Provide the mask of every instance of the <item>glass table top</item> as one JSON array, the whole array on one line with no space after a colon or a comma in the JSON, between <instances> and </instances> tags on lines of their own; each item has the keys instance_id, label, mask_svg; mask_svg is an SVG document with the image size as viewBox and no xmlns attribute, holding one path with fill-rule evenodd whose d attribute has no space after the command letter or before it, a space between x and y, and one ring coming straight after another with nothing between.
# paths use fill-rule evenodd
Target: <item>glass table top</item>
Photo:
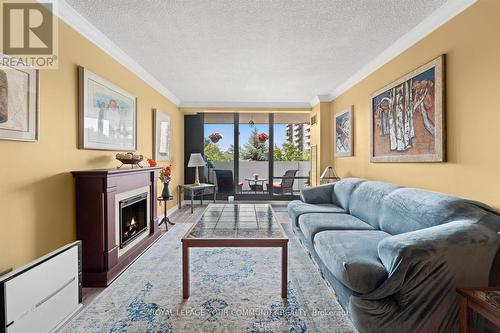
<instances>
[{"instance_id":1,"label":"glass table top","mask_svg":"<svg viewBox=\"0 0 500 333\"><path fill-rule=\"evenodd\" d=\"M271 239L286 239L287 237L275 217L272 207L268 204L210 204L205 211L200 219L190 231L185 238L234 238L241 239L246 238Z\"/></svg>"}]
</instances>

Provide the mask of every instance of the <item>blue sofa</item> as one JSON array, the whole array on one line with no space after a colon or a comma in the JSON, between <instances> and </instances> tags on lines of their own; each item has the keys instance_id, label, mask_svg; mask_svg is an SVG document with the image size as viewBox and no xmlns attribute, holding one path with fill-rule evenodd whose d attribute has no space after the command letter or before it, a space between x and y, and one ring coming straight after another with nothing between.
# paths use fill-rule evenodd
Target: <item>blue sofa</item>
<instances>
[{"instance_id":1,"label":"blue sofa","mask_svg":"<svg viewBox=\"0 0 500 333\"><path fill-rule=\"evenodd\" d=\"M458 330L458 303L455 287L488 287L490 271L500 244L500 217L484 204L447 195L413 188L405 188L388 183L349 178L335 183L302 190L300 200L292 201L287 208L292 221L293 230L318 266L324 278L332 285L343 308L347 311L355 326L362 332L452 332Z\"/></svg>"}]
</instances>

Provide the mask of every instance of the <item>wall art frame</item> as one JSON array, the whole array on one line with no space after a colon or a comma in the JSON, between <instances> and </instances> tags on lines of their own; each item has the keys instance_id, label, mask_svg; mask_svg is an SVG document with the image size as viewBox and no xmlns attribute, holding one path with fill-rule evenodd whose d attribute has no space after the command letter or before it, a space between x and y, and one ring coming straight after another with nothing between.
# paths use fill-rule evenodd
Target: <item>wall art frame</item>
<instances>
[{"instance_id":1,"label":"wall art frame","mask_svg":"<svg viewBox=\"0 0 500 333\"><path fill-rule=\"evenodd\" d=\"M444 162L446 158L445 153L445 56L442 55L389 84L372 94L371 98L370 127L370 162Z\"/></svg>"},{"instance_id":2,"label":"wall art frame","mask_svg":"<svg viewBox=\"0 0 500 333\"><path fill-rule=\"evenodd\" d=\"M137 98L133 95L114 84L83 67L78 66L79 82L79 139L78 148L83 149L121 151L133 152L137 150Z\"/></svg>"}]
</instances>

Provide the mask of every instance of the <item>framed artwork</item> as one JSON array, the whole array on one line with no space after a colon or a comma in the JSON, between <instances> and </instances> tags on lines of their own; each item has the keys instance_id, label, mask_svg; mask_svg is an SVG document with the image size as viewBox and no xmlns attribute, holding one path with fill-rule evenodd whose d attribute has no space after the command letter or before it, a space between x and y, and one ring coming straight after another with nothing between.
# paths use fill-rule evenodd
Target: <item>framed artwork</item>
<instances>
[{"instance_id":1,"label":"framed artwork","mask_svg":"<svg viewBox=\"0 0 500 333\"><path fill-rule=\"evenodd\" d=\"M137 147L137 109L136 97L125 91L117 86L82 67L78 67L79 75L79 149L86 149L107 150L122 151L136 151Z\"/></svg>"},{"instance_id":2,"label":"framed artwork","mask_svg":"<svg viewBox=\"0 0 500 333\"><path fill-rule=\"evenodd\" d=\"M334 119L334 141L335 157L348 157L353 156L353 125L352 105L346 109L342 111L335 114Z\"/></svg>"},{"instance_id":3,"label":"framed artwork","mask_svg":"<svg viewBox=\"0 0 500 333\"><path fill-rule=\"evenodd\" d=\"M157 161L170 161L171 159L170 151L171 131L171 120L169 115L157 109L153 109L154 129L154 135L153 142L154 156L153 158Z\"/></svg>"},{"instance_id":4,"label":"framed artwork","mask_svg":"<svg viewBox=\"0 0 500 333\"><path fill-rule=\"evenodd\" d=\"M28 66L17 65L10 67L7 56L0 54L0 139L5 140L30 141L37 141L38 139L38 70Z\"/></svg>"},{"instance_id":5,"label":"framed artwork","mask_svg":"<svg viewBox=\"0 0 500 333\"><path fill-rule=\"evenodd\" d=\"M444 114L444 54L374 93L371 100L370 129L371 133L370 138L370 162L441 162L445 161Z\"/></svg>"}]
</instances>

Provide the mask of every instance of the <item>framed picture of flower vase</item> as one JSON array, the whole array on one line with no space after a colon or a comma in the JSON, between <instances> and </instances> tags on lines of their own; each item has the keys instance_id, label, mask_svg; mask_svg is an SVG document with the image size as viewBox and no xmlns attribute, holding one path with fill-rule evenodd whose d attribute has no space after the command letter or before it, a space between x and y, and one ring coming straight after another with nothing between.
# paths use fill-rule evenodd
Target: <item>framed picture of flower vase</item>
<instances>
[{"instance_id":1,"label":"framed picture of flower vase","mask_svg":"<svg viewBox=\"0 0 500 333\"><path fill-rule=\"evenodd\" d=\"M137 108L136 97L110 82L82 67L78 67L79 75L79 149L86 149L107 150L124 151L136 151L137 147Z\"/></svg>"},{"instance_id":2,"label":"framed picture of flower vase","mask_svg":"<svg viewBox=\"0 0 500 333\"><path fill-rule=\"evenodd\" d=\"M335 157L348 157L353 156L353 117L352 106L335 114L334 119L334 145Z\"/></svg>"},{"instance_id":3,"label":"framed picture of flower vase","mask_svg":"<svg viewBox=\"0 0 500 333\"><path fill-rule=\"evenodd\" d=\"M0 139L5 140L28 141L38 141L38 124L39 120L38 111L38 70L29 66L18 64L12 67L9 61L9 57L0 53Z\"/></svg>"},{"instance_id":4,"label":"framed picture of flower vase","mask_svg":"<svg viewBox=\"0 0 500 333\"><path fill-rule=\"evenodd\" d=\"M377 91L372 95L371 102L370 129L370 162L444 162L445 154L444 88L444 54Z\"/></svg>"},{"instance_id":5,"label":"framed picture of flower vase","mask_svg":"<svg viewBox=\"0 0 500 333\"><path fill-rule=\"evenodd\" d=\"M153 139L154 159L157 161L170 161L171 159L170 147L171 135L171 120L169 115L157 109L153 109L153 117L154 121L153 125L154 130Z\"/></svg>"}]
</instances>

